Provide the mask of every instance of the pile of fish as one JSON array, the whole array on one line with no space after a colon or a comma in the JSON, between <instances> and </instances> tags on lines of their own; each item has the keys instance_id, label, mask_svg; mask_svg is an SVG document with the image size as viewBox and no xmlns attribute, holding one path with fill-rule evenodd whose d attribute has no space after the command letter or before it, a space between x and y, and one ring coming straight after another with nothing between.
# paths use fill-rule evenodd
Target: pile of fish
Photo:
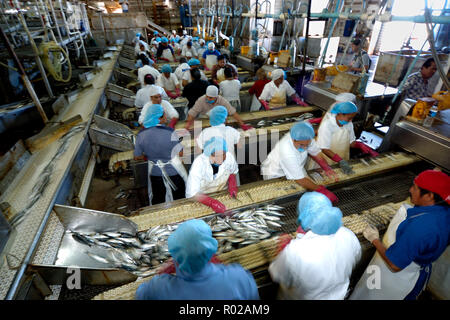
<instances>
[{"instance_id":1,"label":"pile of fish","mask_svg":"<svg viewBox=\"0 0 450 320\"><path fill-rule=\"evenodd\" d=\"M310 113L305 113L297 117L289 117L271 120L269 119L260 120L256 125L257 128L272 126L279 125L285 123L287 123L301 121L315 117Z\"/></svg>"},{"instance_id":2,"label":"pile of fish","mask_svg":"<svg viewBox=\"0 0 450 320\"><path fill-rule=\"evenodd\" d=\"M230 217L223 218L219 216L213 217L208 223L211 227L213 235L218 242L218 249L217 254L225 253L234 249L233 245L243 246L253 244L270 237L272 232L276 232L282 225L281 217L285 215L279 212L284 208L276 205L266 205L266 206L252 209L237 213Z\"/></svg>"},{"instance_id":3,"label":"pile of fish","mask_svg":"<svg viewBox=\"0 0 450 320\"><path fill-rule=\"evenodd\" d=\"M139 277L147 277L155 274L158 267L170 258L167 240L171 233L177 229L179 223L153 227L146 231L142 231L135 234L126 231L95 233L69 231L75 240L90 247L104 248L102 256L86 251L85 253L95 260L130 272ZM283 225L281 218L283 214L279 212L284 208L276 205L264 205L266 206L235 213L234 215L224 217L216 216L209 218L207 222L211 227L214 236L218 242L218 254L233 250L236 246L240 247L258 242L271 236L271 232L275 232Z\"/></svg>"}]
</instances>

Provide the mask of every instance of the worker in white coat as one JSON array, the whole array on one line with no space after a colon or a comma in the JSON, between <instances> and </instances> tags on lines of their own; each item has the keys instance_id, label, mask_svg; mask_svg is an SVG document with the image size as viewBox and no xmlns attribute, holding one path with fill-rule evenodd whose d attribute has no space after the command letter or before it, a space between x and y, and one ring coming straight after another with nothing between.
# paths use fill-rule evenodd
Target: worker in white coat
<instances>
[{"instance_id":1,"label":"worker in white coat","mask_svg":"<svg viewBox=\"0 0 450 320\"><path fill-rule=\"evenodd\" d=\"M164 89L166 93L170 98L174 99L180 96L181 94L179 81L177 77L173 72L172 74L172 69L170 65L166 64L162 66L161 70L161 74L158 79L157 78L156 84Z\"/></svg>"},{"instance_id":2,"label":"worker in white coat","mask_svg":"<svg viewBox=\"0 0 450 320\"><path fill-rule=\"evenodd\" d=\"M204 51L202 57L202 63L205 67L205 70L212 70L215 65L217 65L217 60L220 55L219 51L215 49L215 45L213 42L209 42L207 46L207 50Z\"/></svg>"},{"instance_id":3,"label":"worker in white coat","mask_svg":"<svg viewBox=\"0 0 450 320\"><path fill-rule=\"evenodd\" d=\"M297 221L300 226L296 238L291 241L287 245L270 265L268 270L274 282L279 283L278 298L288 300L341 300L346 297L353 268L360 259L361 255L361 247L358 239L354 233L342 225L342 213L340 209L332 206L330 200L321 193L313 192L307 192L300 198L297 208L298 217Z\"/></svg>"},{"instance_id":4,"label":"worker in white coat","mask_svg":"<svg viewBox=\"0 0 450 320\"><path fill-rule=\"evenodd\" d=\"M148 160L148 189L149 205L172 201L183 198L185 193L185 183L187 179L187 173L179 157L182 156L182 146L177 139L173 129L165 126L166 120L164 109L160 104L153 104L148 109L145 116L143 124L145 129L139 132L136 139L136 143L134 153L135 160Z\"/></svg>"},{"instance_id":5,"label":"worker in white coat","mask_svg":"<svg viewBox=\"0 0 450 320\"><path fill-rule=\"evenodd\" d=\"M155 85L155 80L151 74L147 74L144 78L144 87L142 87L137 91L134 104L137 109L138 112L142 112L141 111L145 104L146 104L151 100L150 97L150 90L155 87L156 87L161 95L163 100L168 100L169 98L163 88Z\"/></svg>"},{"instance_id":6,"label":"worker in white coat","mask_svg":"<svg viewBox=\"0 0 450 320\"><path fill-rule=\"evenodd\" d=\"M228 150L226 140L218 136L212 138L204 144L203 153L196 157L190 169L189 175L186 187L186 198L194 197L198 201L211 208L217 213L224 213L226 209L225 205L219 201L204 194L223 190L228 187L228 191L231 197L236 197L238 191L236 177L238 170L238 165L233 155Z\"/></svg>"},{"instance_id":7,"label":"worker in white coat","mask_svg":"<svg viewBox=\"0 0 450 320\"><path fill-rule=\"evenodd\" d=\"M364 237L375 246L376 252L351 295L350 300L415 300L426 287L432 271L432 263L436 261L446 249L450 243L450 177L441 171L427 170L418 175L410 189L411 201L415 206L402 205L392 219L381 241L378 230L371 226L367 226L363 233ZM443 281L448 274L441 275Z\"/></svg>"},{"instance_id":8,"label":"worker in white coat","mask_svg":"<svg viewBox=\"0 0 450 320\"><path fill-rule=\"evenodd\" d=\"M141 60L143 65L142 67L138 69L138 79L142 89L145 85L144 80L145 75L150 74L151 74L155 81L160 76L160 72L156 69L151 66L152 63L153 65L153 61L142 55L141 54L140 59Z\"/></svg>"},{"instance_id":9,"label":"worker in white coat","mask_svg":"<svg viewBox=\"0 0 450 320\"><path fill-rule=\"evenodd\" d=\"M345 174L349 174L353 173L351 167L348 162L350 158L350 148L357 148L373 157L379 154L361 142L356 141L352 120L356 115L358 111L357 106L352 102L348 101L336 103L327 116L325 116L319 127L317 139L317 142L329 164L338 163Z\"/></svg>"},{"instance_id":10,"label":"worker in white coat","mask_svg":"<svg viewBox=\"0 0 450 320\"><path fill-rule=\"evenodd\" d=\"M179 61L180 63L178 67L176 68L174 73L177 77L179 81L180 83L184 72L190 70L190 66L189 65L187 62L189 60L185 59L187 58L181 57Z\"/></svg>"},{"instance_id":11,"label":"worker in white coat","mask_svg":"<svg viewBox=\"0 0 450 320\"><path fill-rule=\"evenodd\" d=\"M312 159L318 163L328 176L332 179L337 175L328 165L325 160L320 155L320 149L317 145L314 139L315 133L313 128L310 123L303 121L295 124L290 130L275 146L261 165L261 170L264 180L272 179L281 177L285 177L289 180L293 180L301 186L308 190L322 193L326 196L333 202L339 201L335 194L326 189L325 186L316 184L308 177L304 167L309 155Z\"/></svg>"},{"instance_id":12,"label":"worker in white coat","mask_svg":"<svg viewBox=\"0 0 450 320\"><path fill-rule=\"evenodd\" d=\"M169 101L162 100L161 90L159 86L152 86L148 91L149 96L151 100L143 106L141 113L138 120L139 124L143 125L144 122L147 116L148 111L150 106L155 104L160 105L163 107L166 117L167 121L169 121L169 127L173 129L178 121L179 117L179 114Z\"/></svg>"},{"instance_id":13,"label":"worker in white coat","mask_svg":"<svg viewBox=\"0 0 450 320\"><path fill-rule=\"evenodd\" d=\"M287 103L286 96L290 96L295 103L302 106L307 106L298 96L296 92L284 78L284 71L281 69L277 69L272 72L272 81L266 84L259 98L259 100L263 106L266 110L279 108L286 107Z\"/></svg>"}]
</instances>

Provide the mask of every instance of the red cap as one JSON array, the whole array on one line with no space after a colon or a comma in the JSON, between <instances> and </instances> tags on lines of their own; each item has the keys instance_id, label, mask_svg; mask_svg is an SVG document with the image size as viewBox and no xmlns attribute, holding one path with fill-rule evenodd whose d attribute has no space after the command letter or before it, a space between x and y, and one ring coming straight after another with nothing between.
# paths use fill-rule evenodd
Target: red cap
<instances>
[{"instance_id":1,"label":"red cap","mask_svg":"<svg viewBox=\"0 0 450 320\"><path fill-rule=\"evenodd\" d=\"M439 171L430 170L426 170L421 173L414 179L414 183L421 188L433 192L437 194L449 204L450 204L450 177L444 173Z\"/></svg>"}]
</instances>

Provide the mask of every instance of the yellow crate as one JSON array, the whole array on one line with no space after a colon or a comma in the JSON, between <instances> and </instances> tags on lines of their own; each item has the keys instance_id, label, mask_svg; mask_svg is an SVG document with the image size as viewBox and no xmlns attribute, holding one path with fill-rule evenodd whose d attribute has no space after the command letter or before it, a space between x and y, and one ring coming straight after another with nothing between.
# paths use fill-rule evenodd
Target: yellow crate
<instances>
[{"instance_id":1,"label":"yellow crate","mask_svg":"<svg viewBox=\"0 0 450 320\"><path fill-rule=\"evenodd\" d=\"M245 55L243 56L247 55L250 49L250 47L248 46L241 46L241 55Z\"/></svg>"}]
</instances>

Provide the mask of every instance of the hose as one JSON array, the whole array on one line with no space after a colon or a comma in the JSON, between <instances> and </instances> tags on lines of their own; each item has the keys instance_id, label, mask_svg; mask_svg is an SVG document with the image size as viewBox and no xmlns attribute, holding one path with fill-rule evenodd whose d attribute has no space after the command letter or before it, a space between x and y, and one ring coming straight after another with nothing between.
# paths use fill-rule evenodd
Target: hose
<instances>
[{"instance_id":1,"label":"hose","mask_svg":"<svg viewBox=\"0 0 450 320\"><path fill-rule=\"evenodd\" d=\"M66 51L60 46L56 42L50 41L52 42L42 42L39 47L41 59L45 68L56 81L63 82L70 82L72 73L72 68L69 57ZM62 65L66 63L67 61L68 67L68 75L66 79L63 78L62 71ZM64 60L61 60L61 54L64 58Z\"/></svg>"}]
</instances>

